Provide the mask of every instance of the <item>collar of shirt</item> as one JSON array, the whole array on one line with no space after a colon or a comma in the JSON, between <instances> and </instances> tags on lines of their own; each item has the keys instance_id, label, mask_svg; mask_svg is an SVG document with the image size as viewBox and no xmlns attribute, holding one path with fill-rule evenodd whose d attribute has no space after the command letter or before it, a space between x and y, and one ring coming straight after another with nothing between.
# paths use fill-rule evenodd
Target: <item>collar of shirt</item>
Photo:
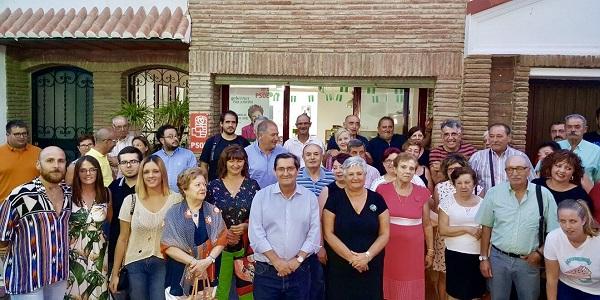
<instances>
[{"instance_id":1,"label":"collar of shirt","mask_svg":"<svg viewBox=\"0 0 600 300\"><path fill-rule=\"evenodd\" d=\"M303 194L298 184L295 185L295 189L291 196L288 198L286 198L280 188L280 187L279 183L275 183L271 191L274 194L280 194L284 199L291 200L297 195L295 194L301 195Z\"/></svg>"},{"instance_id":2,"label":"collar of shirt","mask_svg":"<svg viewBox=\"0 0 600 300\"><path fill-rule=\"evenodd\" d=\"M69 207L69 198L71 193L70 188L65 182L64 179L62 182L58 184L61 189L62 189L63 193L63 205L61 211L61 215L65 210L65 209ZM37 191L43 198L49 202L47 203L52 203L49 198L47 194L46 189L42 182L40 177L36 177L33 181L33 183Z\"/></svg>"},{"instance_id":3,"label":"collar of shirt","mask_svg":"<svg viewBox=\"0 0 600 300\"><path fill-rule=\"evenodd\" d=\"M162 148L158 151L162 151L162 153L167 157L171 157L175 155L179 150L182 147L179 147L175 148L175 149L171 155L167 154L167 152L163 149L165 148Z\"/></svg>"},{"instance_id":4,"label":"collar of shirt","mask_svg":"<svg viewBox=\"0 0 600 300\"><path fill-rule=\"evenodd\" d=\"M98 151L94 148L91 148L88 152L87 156L88 155L90 155L89 152L91 152L95 155L99 156L100 157L105 157L106 155L107 154L103 154Z\"/></svg>"},{"instance_id":5,"label":"collar of shirt","mask_svg":"<svg viewBox=\"0 0 600 300\"><path fill-rule=\"evenodd\" d=\"M7 147L13 152L24 152L28 151L31 147L30 144L26 144L25 147L21 148L17 148L10 145L11 144L6 143Z\"/></svg>"},{"instance_id":6,"label":"collar of shirt","mask_svg":"<svg viewBox=\"0 0 600 300\"><path fill-rule=\"evenodd\" d=\"M522 203L527 200L528 197L530 192L535 190L535 185L530 182L528 182L526 187L524 196L525 198L524 200L519 203ZM513 189L511 184L509 183L511 182L507 182L509 193L516 198L516 191Z\"/></svg>"},{"instance_id":7,"label":"collar of shirt","mask_svg":"<svg viewBox=\"0 0 600 300\"><path fill-rule=\"evenodd\" d=\"M291 142L297 143L303 145L307 145L312 143L316 144L320 144L316 142L316 138L318 138L314 135L309 135L309 136L306 142L302 143L298 138L297 136L294 136L290 138Z\"/></svg>"},{"instance_id":8,"label":"collar of shirt","mask_svg":"<svg viewBox=\"0 0 600 300\"><path fill-rule=\"evenodd\" d=\"M312 178L311 178L307 168L306 167L302 167L299 172L300 172L300 176L306 178L310 179L312 182ZM317 181L325 177L326 173L325 172L326 169L321 166L319 169L319 177L317 180Z\"/></svg>"}]
</instances>

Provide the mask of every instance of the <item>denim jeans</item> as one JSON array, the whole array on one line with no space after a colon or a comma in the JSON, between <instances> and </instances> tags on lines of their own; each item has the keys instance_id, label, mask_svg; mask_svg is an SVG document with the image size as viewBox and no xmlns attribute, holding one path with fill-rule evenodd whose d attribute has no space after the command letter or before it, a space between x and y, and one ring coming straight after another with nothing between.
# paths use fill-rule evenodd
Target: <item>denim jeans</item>
<instances>
[{"instance_id":1,"label":"denim jeans","mask_svg":"<svg viewBox=\"0 0 600 300\"><path fill-rule=\"evenodd\" d=\"M255 268L254 287L253 294L255 300L310 300L310 282L311 278L310 270L310 266L308 262L302 263L295 272L283 277L278 277L276 268L266 263L261 262L257 262Z\"/></svg>"},{"instance_id":2,"label":"denim jeans","mask_svg":"<svg viewBox=\"0 0 600 300\"><path fill-rule=\"evenodd\" d=\"M321 264L316 254L315 255L311 255L306 259L310 267L311 282L310 295L310 300L325 300L325 287L323 266Z\"/></svg>"},{"instance_id":3,"label":"denim jeans","mask_svg":"<svg viewBox=\"0 0 600 300\"><path fill-rule=\"evenodd\" d=\"M67 280L63 280L50 285L44 286L30 293L26 294L22 294L10 295L10 299L15 300L46 300L63 299L66 293L67 289Z\"/></svg>"},{"instance_id":4,"label":"denim jeans","mask_svg":"<svg viewBox=\"0 0 600 300\"><path fill-rule=\"evenodd\" d=\"M149 257L129 264L125 266L128 272L129 284L129 295L131 299L165 300L165 287L166 265L164 260L154 256Z\"/></svg>"},{"instance_id":5,"label":"denim jeans","mask_svg":"<svg viewBox=\"0 0 600 300\"><path fill-rule=\"evenodd\" d=\"M500 252L492 247L490 260L492 275L490 282L490 289L492 300L501 300L510 299L511 285L514 283L519 300L538 300L540 292L540 271L538 267L534 267L528 264L524 259L511 257Z\"/></svg>"}]
</instances>

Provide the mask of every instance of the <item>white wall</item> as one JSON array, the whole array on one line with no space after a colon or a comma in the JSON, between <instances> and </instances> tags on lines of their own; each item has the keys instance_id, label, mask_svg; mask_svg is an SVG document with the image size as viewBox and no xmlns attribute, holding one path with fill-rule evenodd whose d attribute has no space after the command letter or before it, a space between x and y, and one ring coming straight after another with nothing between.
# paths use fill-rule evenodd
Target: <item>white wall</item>
<instances>
[{"instance_id":1,"label":"white wall","mask_svg":"<svg viewBox=\"0 0 600 300\"><path fill-rule=\"evenodd\" d=\"M465 48L465 56L480 54L522 54L545 55L557 54L568 55L600 55L600 1L596 0L519 0L505 3L473 15L467 15L466 23Z\"/></svg>"},{"instance_id":2,"label":"white wall","mask_svg":"<svg viewBox=\"0 0 600 300\"><path fill-rule=\"evenodd\" d=\"M47 0L43 1L37 0L0 0L0 7L2 11L7 7L13 10L19 8L23 9L32 8L36 9L41 8L45 10L52 8L56 10L62 8L73 8L77 9L84 7L88 9L95 7L103 8L106 7L112 8L121 7L121 8L130 6L134 8L137 8L142 6L148 9L155 5L159 10L165 7L168 7L174 9L178 7L187 8L187 0L116 0L84 0L76 1L54 0Z\"/></svg>"},{"instance_id":3,"label":"white wall","mask_svg":"<svg viewBox=\"0 0 600 300\"><path fill-rule=\"evenodd\" d=\"M6 68L6 47L0 45L0 144L5 143L6 139L6 135L5 126L7 122L7 91Z\"/></svg>"}]
</instances>

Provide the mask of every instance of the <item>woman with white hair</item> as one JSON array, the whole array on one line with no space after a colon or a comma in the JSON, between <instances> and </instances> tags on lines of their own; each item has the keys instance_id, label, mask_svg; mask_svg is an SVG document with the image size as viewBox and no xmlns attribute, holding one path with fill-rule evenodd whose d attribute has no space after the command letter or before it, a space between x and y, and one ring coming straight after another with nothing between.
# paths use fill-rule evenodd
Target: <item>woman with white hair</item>
<instances>
[{"instance_id":1,"label":"woman with white hair","mask_svg":"<svg viewBox=\"0 0 600 300\"><path fill-rule=\"evenodd\" d=\"M379 194L364 188L367 165L361 157L350 157L343 163L342 167L344 174L345 188L337 190L332 190L329 194L323 213L323 232L328 259L327 265L326 288L326 299L383 299L383 270L384 250L389 238L389 214L385 202Z\"/></svg>"}]
</instances>

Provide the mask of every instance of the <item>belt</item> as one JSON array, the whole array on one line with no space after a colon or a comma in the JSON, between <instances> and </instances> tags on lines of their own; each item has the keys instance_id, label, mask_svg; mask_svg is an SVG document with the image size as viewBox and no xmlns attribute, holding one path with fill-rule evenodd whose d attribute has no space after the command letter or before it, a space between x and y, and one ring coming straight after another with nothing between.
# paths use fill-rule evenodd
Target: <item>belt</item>
<instances>
[{"instance_id":1,"label":"belt","mask_svg":"<svg viewBox=\"0 0 600 300\"><path fill-rule=\"evenodd\" d=\"M492 245L492 249L493 248L499 252L506 255L510 257L517 258L521 258L522 255L508 252L506 252L500 249L494 245Z\"/></svg>"},{"instance_id":2,"label":"belt","mask_svg":"<svg viewBox=\"0 0 600 300\"><path fill-rule=\"evenodd\" d=\"M390 217L390 223L392 224L404 226L411 226L418 225L422 224L422 220L421 218L417 219L406 218L400 217Z\"/></svg>"}]
</instances>

